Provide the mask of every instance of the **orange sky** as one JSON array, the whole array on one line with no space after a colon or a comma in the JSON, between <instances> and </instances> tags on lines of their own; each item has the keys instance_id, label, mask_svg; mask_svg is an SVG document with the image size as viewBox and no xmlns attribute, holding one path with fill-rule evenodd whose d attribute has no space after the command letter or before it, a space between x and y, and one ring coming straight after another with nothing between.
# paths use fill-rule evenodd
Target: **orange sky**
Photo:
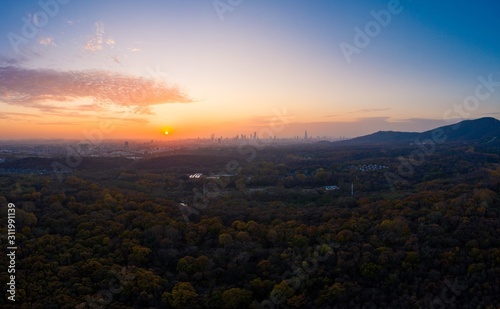
<instances>
[{"instance_id":1,"label":"orange sky","mask_svg":"<svg viewBox=\"0 0 500 309\"><path fill-rule=\"evenodd\" d=\"M356 30L372 20L371 10L385 10L385 3L332 3L325 1L311 5L306 1L290 3L246 2L221 16L209 2L193 4L177 1L152 0L146 4L111 0L97 3L71 1L62 5L44 26L39 25L34 13L42 9L33 1L0 9L0 33L6 34L0 44L0 139L64 138L83 139L86 132L98 130L102 121L113 121L114 128L103 134L105 139L174 139L196 137L250 135L254 132L271 132L279 137L303 136L304 130L309 130L310 136L353 137L381 130L423 131L447 123L443 116L450 109L455 120L488 116L497 117L500 90L485 86L488 91L473 109L457 112L467 98L474 95L485 79L494 84L500 77L493 68L500 67L498 43L488 36L481 36L482 30L498 26L497 16L486 11L477 11L478 23L470 23L477 31L456 30L477 6L460 4L445 21L431 14L435 11L430 3L414 3L405 6L382 31L348 61L340 46L356 43ZM36 33L28 36L24 33L22 19L37 25ZM428 16L419 21L414 16Z\"/></svg>"}]
</instances>

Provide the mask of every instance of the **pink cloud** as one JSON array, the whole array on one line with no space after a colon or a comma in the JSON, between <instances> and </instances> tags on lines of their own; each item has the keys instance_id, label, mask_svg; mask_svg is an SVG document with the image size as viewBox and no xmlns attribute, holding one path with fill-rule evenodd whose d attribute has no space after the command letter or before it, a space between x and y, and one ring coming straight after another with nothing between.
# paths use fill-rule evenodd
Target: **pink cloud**
<instances>
[{"instance_id":1,"label":"pink cloud","mask_svg":"<svg viewBox=\"0 0 500 309\"><path fill-rule=\"evenodd\" d=\"M61 109L61 107L51 105L49 101L69 102L84 98L92 98L96 103L109 104L125 107L130 107L140 110L147 110L148 106L167 103L186 103L192 101L175 86L170 86L164 83L145 78L98 70L88 71L58 71L46 69L29 69L16 66L0 67L0 102L37 108L41 110Z\"/></svg>"}]
</instances>

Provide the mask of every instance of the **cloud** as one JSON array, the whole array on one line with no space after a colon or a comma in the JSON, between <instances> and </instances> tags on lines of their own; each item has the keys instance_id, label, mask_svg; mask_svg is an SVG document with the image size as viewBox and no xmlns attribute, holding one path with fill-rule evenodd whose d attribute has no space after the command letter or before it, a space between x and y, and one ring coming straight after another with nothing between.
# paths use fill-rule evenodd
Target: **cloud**
<instances>
[{"instance_id":1,"label":"cloud","mask_svg":"<svg viewBox=\"0 0 500 309\"><path fill-rule=\"evenodd\" d=\"M55 44L53 38L45 36L39 39L39 44L44 46L48 46L49 45L55 46Z\"/></svg>"},{"instance_id":2,"label":"cloud","mask_svg":"<svg viewBox=\"0 0 500 309\"><path fill-rule=\"evenodd\" d=\"M96 103L103 105L113 105L121 107L130 107L138 110L147 111L149 106L166 103L187 103L192 101L175 86L170 86L163 82L145 78L111 72L95 70L91 71L60 71L45 69L30 69L17 66L8 65L0 68L0 101L8 104L36 108L44 112L67 111L66 103L79 99L90 98ZM97 108L95 104L91 106L86 106L85 110Z\"/></svg>"},{"instance_id":3,"label":"cloud","mask_svg":"<svg viewBox=\"0 0 500 309\"><path fill-rule=\"evenodd\" d=\"M44 125L55 126L53 125L60 126L81 126L91 124L91 122L82 122L70 121L72 122L66 121L59 121L55 122L36 122L36 125Z\"/></svg>"},{"instance_id":4,"label":"cloud","mask_svg":"<svg viewBox=\"0 0 500 309\"><path fill-rule=\"evenodd\" d=\"M243 121L246 125L258 126L258 127L262 126L266 126L269 125L273 120L274 122L276 117L272 116L256 116L248 118L247 119Z\"/></svg>"},{"instance_id":5,"label":"cloud","mask_svg":"<svg viewBox=\"0 0 500 309\"><path fill-rule=\"evenodd\" d=\"M8 112L4 112L0 114L0 119L5 119L21 121L26 121L26 118L31 117L41 117L38 115L29 114L25 113Z\"/></svg>"},{"instance_id":6,"label":"cloud","mask_svg":"<svg viewBox=\"0 0 500 309\"><path fill-rule=\"evenodd\" d=\"M8 57L1 55L0 56L0 67L7 66L11 66L18 65L24 61L25 60L22 56L20 59Z\"/></svg>"},{"instance_id":7,"label":"cloud","mask_svg":"<svg viewBox=\"0 0 500 309\"><path fill-rule=\"evenodd\" d=\"M93 52L98 51L103 49L104 45L108 45L111 49L115 46L116 42L112 37L105 37L105 33L104 24L100 22L96 22L98 23L95 23L95 34L89 38L89 39L84 46L85 50Z\"/></svg>"},{"instance_id":8,"label":"cloud","mask_svg":"<svg viewBox=\"0 0 500 309\"><path fill-rule=\"evenodd\" d=\"M392 108L374 108L372 109L361 109L353 111L347 112L340 114L332 114L323 116L323 117L328 118L338 117L342 117L349 114L353 114L370 113L379 112L388 111Z\"/></svg>"},{"instance_id":9,"label":"cloud","mask_svg":"<svg viewBox=\"0 0 500 309\"><path fill-rule=\"evenodd\" d=\"M99 117L95 118L83 119L81 117L77 120L67 121L40 121L35 123L38 125L54 125L75 126L94 125L98 125L98 118L107 121L119 121L125 124L139 124L144 125L148 123L148 120L144 119L136 118L132 118L128 119L113 117Z\"/></svg>"},{"instance_id":10,"label":"cloud","mask_svg":"<svg viewBox=\"0 0 500 309\"><path fill-rule=\"evenodd\" d=\"M391 109L389 108L376 108L374 109L362 109L352 112L353 113L361 113L376 112L387 111Z\"/></svg>"},{"instance_id":11,"label":"cloud","mask_svg":"<svg viewBox=\"0 0 500 309\"><path fill-rule=\"evenodd\" d=\"M246 127L251 130L258 128L265 128L274 127L272 128L278 127L286 123L293 121L295 119L296 115L291 114L287 114L286 111L278 111L271 115L265 116L257 116L249 117L245 119L238 120L237 123ZM230 125L234 125L234 121L231 121L226 124Z\"/></svg>"},{"instance_id":12,"label":"cloud","mask_svg":"<svg viewBox=\"0 0 500 309\"><path fill-rule=\"evenodd\" d=\"M95 23L95 34L92 36L90 38L85 45L83 49L94 52L100 50L102 50L103 46L105 30L104 32L104 26L102 23L98 22L99 23ZM114 46L114 40L113 42L112 40L113 44Z\"/></svg>"},{"instance_id":13,"label":"cloud","mask_svg":"<svg viewBox=\"0 0 500 309\"><path fill-rule=\"evenodd\" d=\"M112 49L116 43L114 39L110 38L109 37L106 41L106 44L110 46L111 46Z\"/></svg>"}]
</instances>

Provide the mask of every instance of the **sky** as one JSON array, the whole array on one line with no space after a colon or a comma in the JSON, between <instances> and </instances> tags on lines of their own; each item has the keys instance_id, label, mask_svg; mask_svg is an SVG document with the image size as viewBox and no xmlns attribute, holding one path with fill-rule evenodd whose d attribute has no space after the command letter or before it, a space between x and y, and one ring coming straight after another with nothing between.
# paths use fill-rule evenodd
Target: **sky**
<instances>
[{"instance_id":1,"label":"sky","mask_svg":"<svg viewBox=\"0 0 500 309\"><path fill-rule=\"evenodd\" d=\"M287 137L302 136L307 129L309 136L354 137L381 130L422 131L466 119L500 116L500 3L496 1L415 1L261 0L180 1L176 0L51 0L29 1L0 1L0 139L78 139L101 136L105 139L178 139L198 137L248 135Z\"/></svg>"}]
</instances>

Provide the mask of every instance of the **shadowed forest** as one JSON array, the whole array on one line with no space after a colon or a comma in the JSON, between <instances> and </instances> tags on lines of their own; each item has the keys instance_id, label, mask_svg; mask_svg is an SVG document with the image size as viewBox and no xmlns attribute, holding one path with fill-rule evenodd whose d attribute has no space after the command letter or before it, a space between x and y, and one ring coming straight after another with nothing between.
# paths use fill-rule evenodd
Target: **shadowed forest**
<instances>
[{"instance_id":1,"label":"shadowed forest","mask_svg":"<svg viewBox=\"0 0 500 309\"><path fill-rule=\"evenodd\" d=\"M199 150L183 150L138 161L123 159L86 158L72 172L55 175L0 174L0 195L1 213L6 215L8 202L16 205L17 270L17 305L21 308L400 308L498 308L500 304L500 150L498 145L440 145L418 162L407 165L416 146L341 147L331 143L316 143L308 145L253 147L209 147ZM53 159L25 158L5 162L5 166L29 169L49 169ZM8 272L0 272L0 282L8 282ZM2 236L7 234L6 220L1 220ZM7 255L1 254L1 265L8 265ZM203 173L198 179L189 176L196 173ZM3 299L2 308L8 308L7 301Z\"/></svg>"}]
</instances>

